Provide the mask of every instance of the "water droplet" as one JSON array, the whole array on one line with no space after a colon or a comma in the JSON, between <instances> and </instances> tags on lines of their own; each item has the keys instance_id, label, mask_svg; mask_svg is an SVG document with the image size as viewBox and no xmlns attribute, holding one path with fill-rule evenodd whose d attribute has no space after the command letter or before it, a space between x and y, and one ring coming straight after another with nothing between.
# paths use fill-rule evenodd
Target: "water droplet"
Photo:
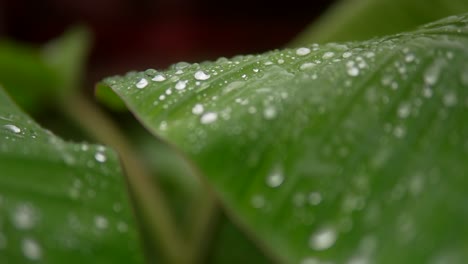
<instances>
[{"instance_id":1,"label":"water droplet","mask_svg":"<svg viewBox=\"0 0 468 264\"><path fill-rule=\"evenodd\" d=\"M335 54L334 52L326 52L322 57L322 59L328 59L332 58Z\"/></svg>"},{"instance_id":2,"label":"water droplet","mask_svg":"<svg viewBox=\"0 0 468 264\"><path fill-rule=\"evenodd\" d=\"M12 218L14 225L19 229L29 229L33 227L34 227L38 218L38 214L35 209L31 205L27 204L21 204L15 208Z\"/></svg>"},{"instance_id":3,"label":"water droplet","mask_svg":"<svg viewBox=\"0 0 468 264\"><path fill-rule=\"evenodd\" d=\"M296 54L299 56L304 56L310 53L312 51L308 48L302 47L300 49L299 47L296 51Z\"/></svg>"},{"instance_id":4,"label":"water droplet","mask_svg":"<svg viewBox=\"0 0 468 264\"><path fill-rule=\"evenodd\" d=\"M344 52L342 55L343 58L348 58L352 56L352 52Z\"/></svg>"},{"instance_id":5,"label":"water droplet","mask_svg":"<svg viewBox=\"0 0 468 264\"><path fill-rule=\"evenodd\" d=\"M409 181L408 188L409 192L414 196L416 196L421 193L421 192L424 188L425 180L421 174L417 174L413 176L412 176Z\"/></svg>"},{"instance_id":6,"label":"water droplet","mask_svg":"<svg viewBox=\"0 0 468 264\"><path fill-rule=\"evenodd\" d=\"M204 114L203 114L200 120L202 124L208 124L212 123L216 121L218 116L217 113L213 112L208 112Z\"/></svg>"},{"instance_id":7,"label":"water droplet","mask_svg":"<svg viewBox=\"0 0 468 264\"><path fill-rule=\"evenodd\" d=\"M186 68L190 66L190 63L186 62L179 62L175 64L174 67L177 70L181 70Z\"/></svg>"},{"instance_id":8,"label":"water droplet","mask_svg":"<svg viewBox=\"0 0 468 264\"><path fill-rule=\"evenodd\" d=\"M192 109L192 113L196 115L199 115L203 113L204 112L204 108L202 104L196 104Z\"/></svg>"},{"instance_id":9,"label":"water droplet","mask_svg":"<svg viewBox=\"0 0 468 264\"><path fill-rule=\"evenodd\" d=\"M251 203L253 207L258 209L264 207L266 202L264 197L261 195L254 195L251 200Z\"/></svg>"},{"instance_id":10,"label":"water droplet","mask_svg":"<svg viewBox=\"0 0 468 264\"><path fill-rule=\"evenodd\" d=\"M398 89L399 86L397 82L393 81L390 85L391 89L395 90Z\"/></svg>"},{"instance_id":11,"label":"water droplet","mask_svg":"<svg viewBox=\"0 0 468 264\"><path fill-rule=\"evenodd\" d=\"M309 240L309 246L313 249L319 251L325 250L328 249L333 246L337 239L337 235L336 230L330 227L325 227L321 229L320 229L311 235L310 239Z\"/></svg>"},{"instance_id":12,"label":"water droplet","mask_svg":"<svg viewBox=\"0 0 468 264\"><path fill-rule=\"evenodd\" d=\"M168 126L167 122L165 121L161 121L159 127L159 129L163 131L167 130Z\"/></svg>"},{"instance_id":13,"label":"water droplet","mask_svg":"<svg viewBox=\"0 0 468 264\"><path fill-rule=\"evenodd\" d=\"M187 81L178 81L175 86L175 89L180 90L182 90L186 88L186 85Z\"/></svg>"},{"instance_id":14,"label":"water droplet","mask_svg":"<svg viewBox=\"0 0 468 264\"><path fill-rule=\"evenodd\" d=\"M101 163L105 162L107 159L107 158L104 153L100 152L97 152L94 157L95 157L95 160Z\"/></svg>"},{"instance_id":15,"label":"water droplet","mask_svg":"<svg viewBox=\"0 0 468 264\"><path fill-rule=\"evenodd\" d=\"M405 61L409 63L414 61L415 59L415 55L411 53L407 53L409 54L406 54L405 59Z\"/></svg>"},{"instance_id":16,"label":"water droplet","mask_svg":"<svg viewBox=\"0 0 468 264\"><path fill-rule=\"evenodd\" d=\"M425 98L429 98L433 96L432 95L433 93L431 88L430 87L427 87L423 88L423 95Z\"/></svg>"},{"instance_id":17,"label":"water droplet","mask_svg":"<svg viewBox=\"0 0 468 264\"><path fill-rule=\"evenodd\" d=\"M453 59L454 55L453 52L449 51L446 53L446 55L449 60Z\"/></svg>"},{"instance_id":18,"label":"water droplet","mask_svg":"<svg viewBox=\"0 0 468 264\"><path fill-rule=\"evenodd\" d=\"M148 84L148 82L145 78L141 78L136 84L136 87L140 89L141 89L145 88Z\"/></svg>"},{"instance_id":19,"label":"water droplet","mask_svg":"<svg viewBox=\"0 0 468 264\"><path fill-rule=\"evenodd\" d=\"M304 205L305 201L305 195L302 193L295 193L292 200L294 205L297 207L300 207Z\"/></svg>"},{"instance_id":20,"label":"water droplet","mask_svg":"<svg viewBox=\"0 0 468 264\"><path fill-rule=\"evenodd\" d=\"M367 68L368 66L366 62L367 61L364 61L362 57L357 57L356 59L358 67L361 69Z\"/></svg>"},{"instance_id":21,"label":"water droplet","mask_svg":"<svg viewBox=\"0 0 468 264\"><path fill-rule=\"evenodd\" d=\"M88 151L89 150L89 146L86 144L82 144L81 146L81 150L84 151Z\"/></svg>"},{"instance_id":22,"label":"water droplet","mask_svg":"<svg viewBox=\"0 0 468 264\"><path fill-rule=\"evenodd\" d=\"M424 73L424 78L423 76L424 82L428 85L434 85L438 81L441 70L445 62L443 60L439 59L440 60L436 60L429 68L428 67Z\"/></svg>"},{"instance_id":23,"label":"water droplet","mask_svg":"<svg viewBox=\"0 0 468 264\"><path fill-rule=\"evenodd\" d=\"M276 114L276 109L274 107L270 106L269 106L264 109L264 115L265 119L270 120L275 118L277 113Z\"/></svg>"},{"instance_id":24,"label":"water droplet","mask_svg":"<svg viewBox=\"0 0 468 264\"><path fill-rule=\"evenodd\" d=\"M122 233L127 232L128 230L128 226L127 224L123 222L119 222L117 225L117 230Z\"/></svg>"},{"instance_id":25,"label":"water droplet","mask_svg":"<svg viewBox=\"0 0 468 264\"><path fill-rule=\"evenodd\" d=\"M283 182L284 181L284 177L281 171L279 170L274 170L266 179L266 183L269 187L276 188L280 186Z\"/></svg>"},{"instance_id":26,"label":"water droplet","mask_svg":"<svg viewBox=\"0 0 468 264\"><path fill-rule=\"evenodd\" d=\"M322 197L320 193L318 192L311 192L308 197L308 200L309 204L313 205L317 205L321 203L322 199Z\"/></svg>"},{"instance_id":27,"label":"water droplet","mask_svg":"<svg viewBox=\"0 0 468 264\"><path fill-rule=\"evenodd\" d=\"M24 240L23 238L21 245L22 251L25 257L31 260L39 260L42 256L42 250L40 246L34 239L30 238L25 238Z\"/></svg>"},{"instance_id":28,"label":"water droplet","mask_svg":"<svg viewBox=\"0 0 468 264\"><path fill-rule=\"evenodd\" d=\"M108 221L105 217L101 216L96 216L94 219L95 226L99 229L104 229L108 227Z\"/></svg>"},{"instance_id":29,"label":"water droplet","mask_svg":"<svg viewBox=\"0 0 468 264\"><path fill-rule=\"evenodd\" d=\"M68 193L69 193L69 196L73 199L75 200L79 198L80 195L79 190L80 189L75 188L71 188Z\"/></svg>"},{"instance_id":30,"label":"water droplet","mask_svg":"<svg viewBox=\"0 0 468 264\"><path fill-rule=\"evenodd\" d=\"M355 255L357 256L353 256L346 264L367 264L374 263L368 258L371 258L367 255Z\"/></svg>"},{"instance_id":31,"label":"water droplet","mask_svg":"<svg viewBox=\"0 0 468 264\"><path fill-rule=\"evenodd\" d=\"M5 128L16 134L20 133L21 131L21 129L20 128L16 126L11 124L6 124L8 125L4 125L4 129Z\"/></svg>"},{"instance_id":32,"label":"water droplet","mask_svg":"<svg viewBox=\"0 0 468 264\"><path fill-rule=\"evenodd\" d=\"M358 68L353 66L354 67L348 67L347 71L348 75L354 77L359 75L359 70Z\"/></svg>"},{"instance_id":33,"label":"water droplet","mask_svg":"<svg viewBox=\"0 0 468 264\"><path fill-rule=\"evenodd\" d=\"M371 51L367 52L366 51L365 57L368 58L373 58L375 55L375 53Z\"/></svg>"},{"instance_id":34,"label":"water droplet","mask_svg":"<svg viewBox=\"0 0 468 264\"><path fill-rule=\"evenodd\" d=\"M319 259L312 257L308 257L303 259L300 261L300 264L321 264L321 261Z\"/></svg>"},{"instance_id":35,"label":"water droplet","mask_svg":"<svg viewBox=\"0 0 468 264\"><path fill-rule=\"evenodd\" d=\"M200 80L206 80L210 78L210 75L205 73L204 71L197 71L194 75L195 79Z\"/></svg>"},{"instance_id":36,"label":"water droplet","mask_svg":"<svg viewBox=\"0 0 468 264\"><path fill-rule=\"evenodd\" d=\"M411 112L411 108L410 104L406 103L402 103L398 109L398 116L403 119L407 118L410 114Z\"/></svg>"},{"instance_id":37,"label":"water droplet","mask_svg":"<svg viewBox=\"0 0 468 264\"><path fill-rule=\"evenodd\" d=\"M166 77L164 75L160 74L157 75L152 78L152 80L157 82L161 82L166 80Z\"/></svg>"},{"instance_id":38,"label":"water droplet","mask_svg":"<svg viewBox=\"0 0 468 264\"><path fill-rule=\"evenodd\" d=\"M315 66L317 65L315 63L307 62L305 63L303 63L300 67L301 70L309 69L314 67Z\"/></svg>"},{"instance_id":39,"label":"water droplet","mask_svg":"<svg viewBox=\"0 0 468 264\"><path fill-rule=\"evenodd\" d=\"M342 207L344 212L351 212L355 210L362 210L365 206L365 201L363 197L358 195L352 194L350 193L345 196L342 203Z\"/></svg>"},{"instance_id":40,"label":"water droplet","mask_svg":"<svg viewBox=\"0 0 468 264\"><path fill-rule=\"evenodd\" d=\"M457 103L457 98L456 94L452 91L448 91L450 92L445 93L443 97L443 104L448 107L451 107L456 105Z\"/></svg>"},{"instance_id":41,"label":"water droplet","mask_svg":"<svg viewBox=\"0 0 468 264\"><path fill-rule=\"evenodd\" d=\"M396 126L394 129L393 133L395 137L400 138L404 137L406 133L406 129L402 126Z\"/></svg>"},{"instance_id":42,"label":"water droplet","mask_svg":"<svg viewBox=\"0 0 468 264\"><path fill-rule=\"evenodd\" d=\"M156 74L158 72L154 69L148 69L144 71L145 74L149 76Z\"/></svg>"}]
</instances>

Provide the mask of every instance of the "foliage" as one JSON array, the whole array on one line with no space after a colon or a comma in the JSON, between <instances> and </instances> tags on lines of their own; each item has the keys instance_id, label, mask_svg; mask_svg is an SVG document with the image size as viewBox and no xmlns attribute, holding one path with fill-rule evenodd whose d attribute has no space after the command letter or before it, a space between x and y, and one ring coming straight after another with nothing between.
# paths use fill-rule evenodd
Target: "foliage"
<instances>
[{"instance_id":1,"label":"foliage","mask_svg":"<svg viewBox=\"0 0 468 264\"><path fill-rule=\"evenodd\" d=\"M428 24L410 32L376 38L367 41L315 44L311 41L361 40L409 29L413 26L467 9L463 1L433 1L422 11L414 12L423 2L348 0L338 5L290 45L299 47L194 64L178 63L163 71L149 70L108 78L97 85L97 97L114 109L129 109L150 133L143 130L123 112L119 112L119 126L79 92L90 40L89 33L82 27L74 28L42 48L9 42L0 42L0 262L11 263L108 263L241 263L464 263L468 258L468 230L465 223L468 219L466 200L468 139L468 49L468 15L458 15ZM73 123L83 131L78 132L59 125L57 132L96 140L109 146L67 142L37 124L7 97L6 90L23 109L35 115L47 108L64 114L56 123ZM405 15L408 19L391 24L387 19ZM360 27L363 21L375 26ZM355 3L352 13L344 13Z\"/></svg>"},{"instance_id":2,"label":"foliage","mask_svg":"<svg viewBox=\"0 0 468 264\"><path fill-rule=\"evenodd\" d=\"M428 262L436 254L445 254L447 242L461 239L458 234L466 232L462 224L466 207L460 199L466 190L456 187L468 184L465 174L468 169L464 161L466 154L466 101L465 93L468 77L466 73L466 47L467 16L460 16L433 23L413 32L359 43L316 45L270 52L254 56L239 56L229 60L221 59L213 63L191 64L181 63L164 72L150 70L107 79L105 83L114 89L146 127L182 149L204 174L213 186L231 217L252 234L265 250L281 262L292 263L314 259L341 263L355 259L378 263ZM463 259L467 258L463 240L450 246L451 253ZM435 219L428 217L434 209L441 214Z\"/></svg>"}]
</instances>

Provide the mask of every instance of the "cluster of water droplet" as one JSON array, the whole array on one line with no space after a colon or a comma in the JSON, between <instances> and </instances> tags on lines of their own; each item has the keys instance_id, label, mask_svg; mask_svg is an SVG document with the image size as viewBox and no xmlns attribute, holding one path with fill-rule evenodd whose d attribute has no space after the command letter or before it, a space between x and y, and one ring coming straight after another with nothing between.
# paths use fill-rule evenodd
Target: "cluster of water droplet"
<instances>
[{"instance_id":1,"label":"cluster of water droplet","mask_svg":"<svg viewBox=\"0 0 468 264\"><path fill-rule=\"evenodd\" d=\"M112 232L127 236L129 228L127 221L130 214L127 208L122 206L121 194L125 189L115 155L103 146L67 143L40 127L12 105L8 110L15 113L0 113L0 155L13 155L16 159L25 161L25 166L36 165L30 161L35 160L53 174L39 170L33 175L28 174L11 176L2 174L2 177L11 177L3 188L8 189L9 182L17 181L12 190L32 196L30 200L24 199L28 196L20 195L24 200L19 200L17 196L8 194L11 192L0 193L0 262L4 260L5 252L20 252L25 261L41 261L46 262L57 253L49 254L48 250L71 252L85 249L91 252L95 249L88 249L90 241L82 241L83 234L89 238L91 232L98 243L106 232ZM109 203L111 208L101 208L94 206L101 203ZM85 212L79 208L88 208ZM93 209L97 213L92 216ZM59 249L55 244L60 245Z\"/></svg>"},{"instance_id":2,"label":"cluster of water droplet","mask_svg":"<svg viewBox=\"0 0 468 264\"><path fill-rule=\"evenodd\" d=\"M248 194L244 199L251 209L275 219L284 215L297 218L302 230L310 230L303 242L309 251L304 255L303 264L326 263L313 255L333 248L356 224L356 214L360 221L373 228L381 219L381 203L369 199L369 178L364 169L348 172L336 165L337 159L348 168L353 168L353 157L363 157L364 168L375 171L387 169L389 160L395 157L394 146L402 147L410 136L415 137L410 123L420 117L420 113L428 104L430 109L441 108L444 114L464 101L468 108L468 99L462 99L455 88L441 87L440 82L446 75L445 70L456 57L452 51L440 50L429 54L416 45L414 37L404 37L400 40L389 38L357 44L331 44L323 46L317 44L259 55L241 56L230 59L221 58L215 63L193 64L182 63L163 73L152 70L129 74L123 90L140 115L152 121L159 120L159 128L164 135L181 141L185 148L194 153L202 152L205 142L219 140L211 130L221 131L223 142L235 142L238 149L262 140L272 145L285 144L285 150L277 156L286 155L290 143L302 156L293 169L273 164L270 169L261 169L262 187ZM406 197L416 197L423 192L428 180L419 174L407 172L408 181L397 183L385 198L386 205L396 203ZM374 235L364 237L346 263L372 263L372 253L377 243ZM226 146L226 153L236 153L231 162L257 169L265 164L255 148L248 148L252 153L237 152ZM399 218L399 233L414 234L416 229L409 214ZM318 219L317 212L328 206L340 209L335 219ZM316 177L337 179L338 175L352 183L344 187L344 183L321 185L325 180L308 179ZM330 125L329 130L314 135L314 123ZM369 144L373 154L355 152L363 142ZM458 82L468 87L467 70L456 73L460 76ZM278 213L270 204L281 203L287 212ZM340 119L330 121L329 111L340 111ZM296 177L303 167L313 167L300 177ZM334 195L322 191L324 187L337 188L329 191L342 194ZM320 143L308 137L310 135L320 138ZM272 152L275 147L261 146ZM367 123L376 124L371 131ZM406 241L413 239L413 235L407 235ZM298 164L307 160L313 164ZM308 190L311 182L318 183ZM305 188L297 188L303 181ZM358 116L365 116L367 120L361 120Z\"/></svg>"}]
</instances>

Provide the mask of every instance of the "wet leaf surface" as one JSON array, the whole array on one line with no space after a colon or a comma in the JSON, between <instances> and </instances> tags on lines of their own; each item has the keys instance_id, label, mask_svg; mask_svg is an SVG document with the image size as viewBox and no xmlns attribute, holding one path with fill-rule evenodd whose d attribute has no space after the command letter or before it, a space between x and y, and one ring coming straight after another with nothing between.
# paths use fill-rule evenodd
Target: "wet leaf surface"
<instances>
[{"instance_id":1,"label":"wet leaf surface","mask_svg":"<svg viewBox=\"0 0 468 264\"><path fill-rule=\"evenodd\" d=\"M116 154L105 147L92 145L67 143L36 124L13 104L4 91L0 87L0 263L143 263L132 211L130 207L124 178Z\"/></svg>"},{"instance_id":2,"label":"wet leaf surface","mask_svg":"<svg viewBox=\"0 0 468 264\"><path fill-rule=\"evenodd\" d=\"M466 202L468 138L468 80L467 47L468 17L464 15L432 23L413 32L357 43L310 45L295 49L288 49L197 64L179 63L162 73L152 70L108 78L103 82L114 90L148 129L179 147L199 167L218 194L233 219L256 239L261 248L281 262L294 263L462 263L467 259L468 209Z\"/></svg>"}]
</instances>

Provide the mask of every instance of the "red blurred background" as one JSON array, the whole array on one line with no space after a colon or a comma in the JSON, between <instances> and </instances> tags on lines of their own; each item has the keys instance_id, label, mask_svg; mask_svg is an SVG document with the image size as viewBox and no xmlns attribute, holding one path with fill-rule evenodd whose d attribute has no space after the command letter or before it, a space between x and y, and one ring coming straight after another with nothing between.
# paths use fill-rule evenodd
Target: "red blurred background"
<instances>
[{"instance_id":1,"label":"red blurred background","mask_svg":"<svg viewBox=\"0 0 468 264\"><path fill-rule=\"evenodd\" d=\"M310 23L329 6L332 0L291 0L287 1L249 0L227 1L203 0L45 0L41 1L29 0L0 0L0 36L32 43L41 43L58 36L69 26L80 23L87 25L93 33L94 39L92 52L87 70L87 82L93 83L108 75L123 73L130 70L142 70L148 68L160 69L179 61L191 62L215 59L220 56L229 57L237 54L256 53L282 47Z\"/></svg>"}]
</instances>

